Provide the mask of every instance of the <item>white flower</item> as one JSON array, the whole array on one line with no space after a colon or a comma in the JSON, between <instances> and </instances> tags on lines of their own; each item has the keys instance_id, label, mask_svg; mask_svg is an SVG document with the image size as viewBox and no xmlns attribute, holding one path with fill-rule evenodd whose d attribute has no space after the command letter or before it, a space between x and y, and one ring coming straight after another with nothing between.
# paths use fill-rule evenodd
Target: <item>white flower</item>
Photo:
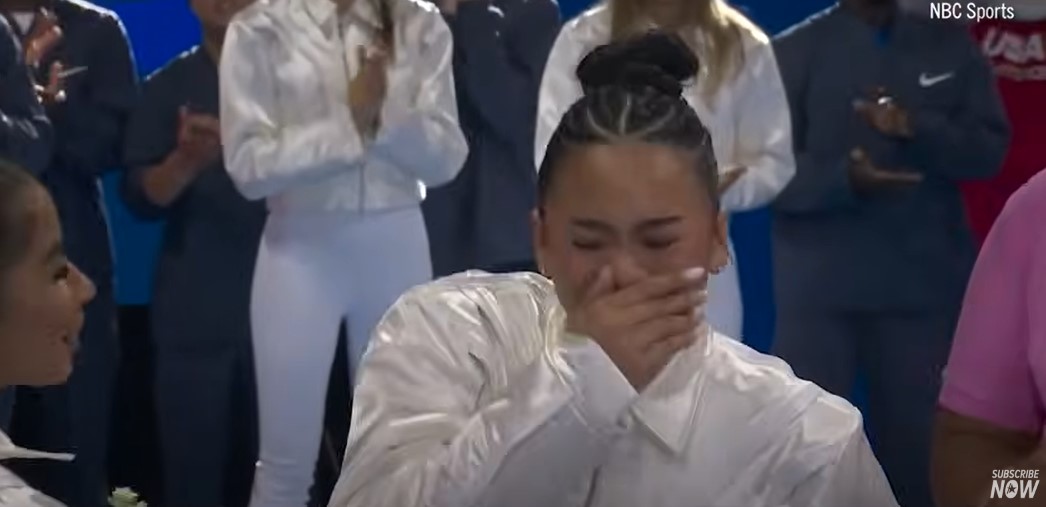
<instances>
[{"instance_id":1,"label":"white flower","mask_svg":"<svg viewBox=\"0 0 1046 507\"><path fill-rule=\"evenodd\" d=\"M129 488L116 488L108 499L108 503L110 507L148 507L146 503L139 500L139 495Z\"/></svg>"}]
</instances>

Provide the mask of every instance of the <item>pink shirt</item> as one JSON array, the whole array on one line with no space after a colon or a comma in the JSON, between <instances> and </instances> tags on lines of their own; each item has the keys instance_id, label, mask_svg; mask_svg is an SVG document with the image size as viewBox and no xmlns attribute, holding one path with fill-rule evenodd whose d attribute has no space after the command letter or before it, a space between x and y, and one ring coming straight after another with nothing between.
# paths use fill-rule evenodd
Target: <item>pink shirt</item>
<instances>
[{"instance_id":1,"label":"pink shirt","mask_svg":"<svg viewBox=\"0 0 1046 507\"><path fill-rule=\"evenodd\" d=\"M947 409L1006 428L1039 435L1046 423L1046 278L1046 169L1035 176L1011 197L988 235L974 269L967 292L943 386L940 402Z\"/></svg>"}]
</instances>

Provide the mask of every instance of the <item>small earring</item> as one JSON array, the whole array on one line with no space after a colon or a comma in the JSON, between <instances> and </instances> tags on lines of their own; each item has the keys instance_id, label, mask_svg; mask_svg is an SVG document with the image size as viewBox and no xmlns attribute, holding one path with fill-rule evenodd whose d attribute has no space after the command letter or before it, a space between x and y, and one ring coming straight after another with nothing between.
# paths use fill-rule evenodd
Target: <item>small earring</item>
<instances>
[{"instance_id":1,"label":"small earring","mask_svg":"<svg viewBox=\"0 0 1046 507\"><path fill-rule=\"evenodd\" d=\"M725 268L731 264L732 260L732 256L731 256L728 251L726 261L721 265L716 267L711 270L712 274L720 274Z\"/></svg>"}]
</instances>

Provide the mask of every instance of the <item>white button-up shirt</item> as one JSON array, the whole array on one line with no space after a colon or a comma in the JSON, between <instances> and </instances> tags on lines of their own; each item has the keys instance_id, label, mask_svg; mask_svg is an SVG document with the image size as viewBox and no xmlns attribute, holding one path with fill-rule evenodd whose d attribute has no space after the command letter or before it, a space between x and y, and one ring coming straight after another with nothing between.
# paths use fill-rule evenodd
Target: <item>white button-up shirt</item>
<instances>
[{"instance_id":1,"label":"white button-up shirt","mask_svg":"<svg viewBox=\"0 0 1046 507\"><path fill-rule=\"evenodd\" d=\"M228 30L220 64L221 127L226 168L239 190L250 199L268 198L270 211L289 211L346 210L362 212L416 206L424 196L426 186L437 186L451 181L462 168L468 149L459 125L451 62L453 37L436 7L422 0L388 0L393 24L393 59L387 70L388 87L381 114L381 126L373 139L366 139L356 128L347 100L349 81L359 72L358 49L378 43L378 17L371 0L357 0L349 11L340 16L332 0L262 0L236 15Z\"/></svg>"},{"instance_id":2,"label":"white button-up shirt","mask_svg":"<svg viewBox=\"0 0 1046 507\"><path fill-rule=\"evenodd\" d=\"M789 106L770 41L761 30L738 13L736 17L744 56L734 79L724 81L710 97L704 93L703 84L708 75L707 58L701 58L702 67L695 83L685 89L684 96L711 134L714 151L721 171L745 166L746 172L721 198L723 210L731 212L746 211L769 204L784 188L795 174ZM535 144L535 161L539 168L551 136L568 108L583 95L576 73L578 63L593 49L611 41L611 13L607 4L601 4L564 25L551 51L541 85Z\"/></svg>"},{"instance_id":3,"label":"white button-up shirt","mask_svg":"<svg viewBox=\"0 0 1046 507\"><path fill-rule=\"evenodd\" d=\"M6 468L0 465L0 507L62 507L61 503L33 489ZM73 460L73 455L48 453L25 449L14 445L7 435L0 431L0 462L15 459L47 459L65 461Z\"/></svg>"},{"instance_id":4,"label":"white button-up shirt","mask_svg":"<svg viewBox=\"0 0 1046 507\"><path fill-rule=\"evenodd\" d=\"M564 314L550 281L533 274L492 275L469 273L437 281L406 293L377 328L361 368L355 395L349 446L331 507L897 507L897 503L864 435L860 413L846 401L794 376L787 364L706 329L696 345L678 354L647 389L638 394L597 344L589 340L563 340Z\"/></svg>"}]
</instances>

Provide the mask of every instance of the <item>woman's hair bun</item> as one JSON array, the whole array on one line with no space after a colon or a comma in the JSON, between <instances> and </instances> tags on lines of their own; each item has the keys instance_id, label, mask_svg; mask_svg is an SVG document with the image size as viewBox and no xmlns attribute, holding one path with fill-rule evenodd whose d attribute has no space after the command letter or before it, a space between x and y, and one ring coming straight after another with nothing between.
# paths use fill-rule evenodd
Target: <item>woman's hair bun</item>
<instances>
[{"instance_id":1,"label":"woman's hair bun","mask_svg":"<svg viewBox=\"0 0 1046 507\"><path fill-rule=\"evenodd\" d=\"M606 87L618 87L637 90L652 88L663 94L675 96L681 95L684 83L694 78L698 73L700 66L698 58L682 38L673 32L653 30L606 44L595 49L585 56L578 66L576 74L585 92Z\"/></svg>"}]
</instances>

